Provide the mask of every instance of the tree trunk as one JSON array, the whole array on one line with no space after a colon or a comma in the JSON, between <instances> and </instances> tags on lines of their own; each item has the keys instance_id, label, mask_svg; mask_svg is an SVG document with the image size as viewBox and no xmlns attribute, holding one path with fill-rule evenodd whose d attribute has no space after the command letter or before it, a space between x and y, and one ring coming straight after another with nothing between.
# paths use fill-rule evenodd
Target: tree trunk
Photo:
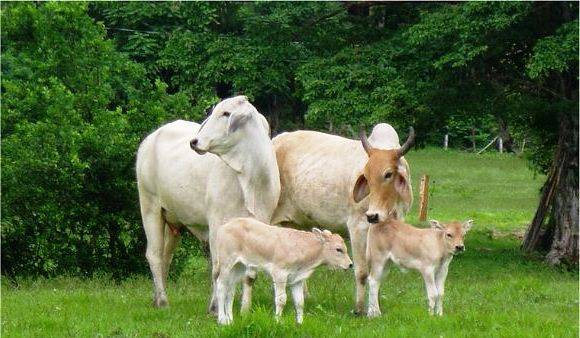
<instances>
[{"instance_id":1,"label":"tree trunk","mask_svg":"<svg viewBox=\"0 0 580 338\"><path fill-rule=\"evenodd\" d=\"M513 139L509 131L509 129L506 121L502 118L498 118L499 131L499 135L501 138L503 143L503 149L507 152L513 152Z\"/></svg>"},{"instance_id":2,"label":"tree trunk","mask_svg":"<svg viewBox=\"0 0 580 338\"><path fill-rule=\"evenodd\" d=\"M578 115L574 113L563 113L560 117L558 145L553 163L546 182L543 187L539 206L526 234L522 247L524 251L529 253L535 251L547 252L546 260L549 264L556 265L564 262L578 266L578 229L579 223L578 214L579 210L578 175ZM544 227L544 220L548 214L549 219Z\"/></svg>"}]
</instances>

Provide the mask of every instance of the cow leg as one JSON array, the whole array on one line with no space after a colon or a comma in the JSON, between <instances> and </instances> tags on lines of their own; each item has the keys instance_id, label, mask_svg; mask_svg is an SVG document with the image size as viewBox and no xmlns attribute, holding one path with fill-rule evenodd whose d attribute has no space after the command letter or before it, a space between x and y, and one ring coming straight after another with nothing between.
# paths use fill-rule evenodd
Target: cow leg
<instances>
[{"instance_id":1,"label":"cow leg","mask_svg":"<svg viewBox=\"0 0 580 338\"><path fill-rule=\"evenodd\" d=\"M424 279L428 300L429 314L433 315L434 313L436 299L438 298L438 291L435 283L434 274L434 269L431 267L422 270L421 272Z\"/></svg>"},{"instance_id":2,"label":"cow leg","mask_svg":"<svg viewBox=\"0 0 580 338\"><path fill-rule=\"evenodd\" d=\"M230 283L230 270L222 269L219 273L215 285L215 290L217 301L216 306L217 304L218 323L221 325L229 325L232 321L229 316L227 309L227 298L233 283Z\"/></svg>"},{"instance_id":3,"label":"cow leg","mask_svg":"<svg viewBox=\"0 0 580 338\"><path fill-rule=\"evenodd\" d=\"M214 315L218 315L218 307L217 290L216 286L218 274L212 273L212 293L210 303L208 309L208 313ZM215 247L214 240L214 234L215 230L211 230L216 227L211 225L209 227L209 244L212 269L217 265L216 258L217 260L214 247Z\"/></svg>"},{"instance_id":4,"label":"cow leg","mask_svg":"<svg viewBox=\"0 0 580 338\"><path fill-rule=\"evenodd\" d=\"M247 269L244 278L241 307L240 313L244 314L250 310L252 301L252 291L253 285L257 276L256 271L251 269Z\"/></svg>"},{"instance_id":5,"label":"cow leg","mask_svg":"<svg viewBox=\"0 0 580 338\"><path fill-rule=\"evenodd\" d=\"M291 289L293 301L296 313L296 320L298 324L302 324L303 320L304 295L304 288L305 284L303 280L292 285Z\"/></svg>"},{"instance_id":6,"label":"cow leg","mask_svg":"<svg viewBox=\"0 0 580 338\"><path fill-rule=\"evenodd\" d=\"M164 271L163 272L163 281L165 286L167 286L167 281L170 267L175 249L179 244L181 240L181 235L178 231L174 231L168 224L165 228L163 260Z\"/></svg>"},{"instance_id":7,"label":"cow leg","mask_svg":"<svg viewBox=\"0 0 580 338\"><path fill-rule=\"evenodd\" d=\"M167 295L165 291L164 274L165 269L163 256L164 252L164 222L161 213L161 208L156 206L144 197L140 195L141 199L141 209L143 220L143 224L147 240L146 257L148 261L152 275L154 284L154 298L153 303L155 307L164 307L168 305Z\"/></svg>"},{"instance_id":8,"label":"cow leg","mask_svg":"<svg viewBox=\"0 0 580 338\"><path fill-rule=\"evenodd\" d=\"M365 311L365 290L368 274L368 269L366 259L366 244L368 229L368 223L354 222L352 224L348 224L348 226L351 242L353 259L355 271L356 296L356 300L354 313L357 315L362 315Z\"/></svg>"}]
</instances>

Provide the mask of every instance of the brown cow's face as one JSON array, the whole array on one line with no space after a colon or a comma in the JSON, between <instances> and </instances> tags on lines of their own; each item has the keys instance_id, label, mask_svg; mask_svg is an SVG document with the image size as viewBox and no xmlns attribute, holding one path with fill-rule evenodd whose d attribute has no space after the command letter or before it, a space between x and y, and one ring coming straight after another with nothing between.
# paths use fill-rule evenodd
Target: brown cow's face
<instances>
[{"instance_id":1,"label":"brown cow's face","mask_svg":"<svg viewBox=\"0 0 580 338\"><path fill-rule=\"evenodd\" d=\"M369 158L366 164L362 175L359 176L353 190L353 199L357 203L369 195L369 207L366 213L368 223L376 223L385 221L390 217L401 218L409 208L412 200L412 195L410 185L410 179L405 162L401 159L408 151L414 143L415 135L414 130L411 126L406 142L399 149L385 150L373 148L370 144L363 129L360 132L360 139L363 147Z\"/></svg>"},{"instance_id":2,"label":"brown cow's face","mask_svg":"<svg viewBox=\"0 0 580 338\"><path fill-rule=\"evenodd\" d=\"M464 242L464 238L466 234L473 224L473 220L469 220L462 223L460 222L452 222L447 224L443 224L436 220L430 220L431 227L438 230L443 231L444 238L445 248L448 253L453 254L464 251L465 249Z\"/></svg>"},{"instance_id":3,"label":"brown cow's face","mask_svg":"<svg viewBox=\"0 0 580 338\"><path fill-rule=\"evenodd\" d=\"M369 223L378 223L386 220L390 214L398 218L403 217L402 213L410 207L412 197L409 176L406 165L402 162L399 150L384 150L371 148L367 151L369 158L366 165L363 174L359 176L354 188L353 195L355 202L359 202L368 195L369 197L369 205L366 215Z\"/></svg>"}]
</instances>

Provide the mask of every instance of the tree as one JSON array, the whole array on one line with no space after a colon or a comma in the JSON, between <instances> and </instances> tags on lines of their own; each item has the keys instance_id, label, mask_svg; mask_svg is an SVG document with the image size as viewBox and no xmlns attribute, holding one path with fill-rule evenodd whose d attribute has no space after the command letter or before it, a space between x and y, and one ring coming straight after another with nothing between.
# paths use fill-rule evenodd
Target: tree
<instances>
[{"instance_id":1,"label":"tree","mask_svg":"<svg viewBox=\"0 0 580 338\"><path fill-rule=\"evenodd\" d=\"M522 248L527 252L547 250L546 260L553 265L565 262L578 265L578 205L579 201L578 188L579 184L578 175L578 60L578 28L577 9L565 3L561 8L563 17L568 21L558 28L554 34L541 38L535 46L533 54L528 66L528 74L530 78L540 80L540 87L558 108L554 116L558 122L558 141L553 161L548 172L548 178L542 189L541 200L533 220L528 229ZM542 229L546 218L546 227Z\"/></svg>"},{"instance_id":2,"label":"tree","mask_svg":"<svg viewBox=\"0 0 580 338\"><path fill-rule=\"evenodd\" d=\"M164 83L143 81L145 69L115 50L113 43L105 38L105 30L87 15L87 3L10 3L2 6L2 89L3 95L2 128L2 192L2 271L6 273L55 275L61 273L89 274L96 271L108 271L118 276L130 271L141 271L146 267L143 261L144 237L140 226L136 188L134 182L134 158L139 141L145 133L176 115L196 117L188 109L188 103L179 96L166 95Z\"/></svg>"}]
</instances>

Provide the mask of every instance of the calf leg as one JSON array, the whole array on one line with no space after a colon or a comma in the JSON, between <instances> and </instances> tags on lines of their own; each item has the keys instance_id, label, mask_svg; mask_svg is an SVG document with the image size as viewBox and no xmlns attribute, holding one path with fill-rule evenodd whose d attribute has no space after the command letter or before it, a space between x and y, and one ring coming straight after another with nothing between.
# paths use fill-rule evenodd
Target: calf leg
<instances>
[{"instance_id":1,"label":"calf leg","mask_svg":"<svg viewBox=\"0 0 580 338\"><path fill-rule=\"evenodd\" d=\"M366 242L368 230L368 226L356 223L354 224L349 224L349 230L352 248L352 252L355 271L356 297L356 300L354 313L358 315L364 313L365 305L365 290L368 274L368 269L366 259Z\"/></svg>"},{"instance_id":2,"label":"calf leg","mask_svg":"<svg viewBox=\"0 0 580 338\"><path fill-rule=\"evenodd\" d=\"M301 324L303 321L303 317L304 295L304 289L305 283L302 281L296 283L291 286L291 290L294 304L296 313L296 319L297 323Z\"/></svg>"},{"instance_id":3,"label":"calf leg","mask_svg":"<svg viewBox=\"0 0 580 338\"><path fill-rule=\"evenodd\" d=\"M428 300L429 313L432 315L434 314L435 304L438 297L438 291L435 283L434 276L434 269L430 267L422 271L422 276L423 276L426 288Z\"/></svg>"},{"instance_id":4,"label":"calf leg","mask_svg":"<svg viewBox=\"0 0 580 338\"><path fill-rule=\"evenodd\" d=\"M435 282L438 293L438 296L436 300L435 311L436 315L443 316L443 305L444 287L446 279L448 273L448 269L451 259L446 259L441 265L435 275Z\"/></svg>"},{"instance_id":5,"label":"calf leg","mask_svg":"<svg viewBox=\"0 0 580 338\"><path fill-rule=\"evenodd\" d=\"M279 321L283 311L287 298L286 291L287 275L279 273L280 274L274 274L273 277L275 292L275 312L276 320Z\"/></svg>"},{"instance_id":6,"label":"calf leg","mask_svg":"<svg viewBox=\"0 0 580 338\"><path fill-rule=\"evenodd\" d=\"M368 278L369 290L369 295L367 316L370 318L381 316L381 312L379 304L379 292L381 280L383 274L384 268L384 259L378 259L375 261L370 261L370 273ZM384 271L388 273L388 268Z\"/></svg>"},{"instance_id":7,"label":"calf leg","mask_svg":"<svg viewBox=\"0 0 580 338\"><path fill-rule=\"evenodd\" d=\"M247 269L246 276L245 274L242 295L241 309L240 312L242 313L246 313L250 310L251 306L252 298L252 291L253 285L257 276L256 271L251 269Z\"/></svg>"},{"instance_id":8,"label":"calf leg","mask_svg":"<svg viewBox=\"0 0 580 338\"><path fill-rule=\"evenodd\" d=\"M233 321L233 303L235 295L236 287L241 278L246 275L246 269L244 265L240 263L236 263L232 268L229 277L227 281L228 285L228 291L226 295L225 302L225 308L226 314L231 321Z\"/></svg>"},{"instance_id":9,"label":"calf leg","mask_svg":"<svg viewBox=\"0 0 580 338\"><path fill-rule=\"evenodd\" d=\"M164 265L164 222L161 213L161 208L147 198L140 194L141 211L143 220L143 225L147 240L146 258L147 258L153 278L154 288L154 296L153 303L155 307L164 307L168 305L167 295L165 289L164 273L166 269Z\"/></svg>"}]
</instances>

